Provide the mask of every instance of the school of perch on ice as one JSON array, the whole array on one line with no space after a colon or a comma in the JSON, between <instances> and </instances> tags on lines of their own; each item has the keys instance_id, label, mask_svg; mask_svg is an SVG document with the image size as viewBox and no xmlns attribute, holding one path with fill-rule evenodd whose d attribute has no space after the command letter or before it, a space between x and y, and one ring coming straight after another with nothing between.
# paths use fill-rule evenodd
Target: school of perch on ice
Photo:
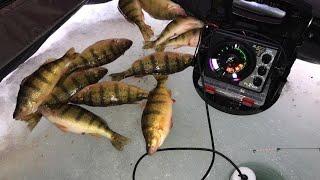
<instances>
[{"instance_id":1,"label":"school of perch on ice","mask_svg":"<svg viewBox=\"0 0 320 180\"><path fill-rule=\"evenodd\" d=\"M184 46L195 47L198 43L201 29L205 24L194 17L187 16L183 8L169 0L119 0L118 9L129 22L137 25L145 42L143 48L147 49L154 48L156 52L137 60L125 71L109 75L113 81L98 82L109 72L105 67L99 67L113 62L127 51L134 44L131 40L118 38L101 40L93 44L80 53L76 52L74 48L69 49L62 57L48 60L30 75L23 79L21 83L13 118L27 123L31 131L43 116L64 132L70 132L108 138L117 150L123 150L124 146L131 140L112 130L104 120L104 119L75 104L84 104L90 106L98 106L102 107L136 103L146 98L147 102L144 108L141 120L142 131L146 142L146 150L150 156L163 144L173 125L172 116L172 105L174 101L171 97L171 91L165 87L168 75L180 72L193 64L193 55L174 52L165 52L165 47L173 47L178 48ZM138 87L120 82L121 80L132 76L141 77L153 74L158 83L156 87L149 92ZM172 20L154 41L150 40L154 34L152 28L144 22L144 15L142 9L156 19L165 20Z\"/></svg>"}]
</instances>

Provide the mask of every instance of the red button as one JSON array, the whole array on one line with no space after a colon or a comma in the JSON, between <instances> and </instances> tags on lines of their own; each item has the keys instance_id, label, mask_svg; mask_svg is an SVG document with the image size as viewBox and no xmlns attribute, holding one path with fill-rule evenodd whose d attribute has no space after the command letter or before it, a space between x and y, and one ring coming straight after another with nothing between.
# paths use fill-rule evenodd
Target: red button
<instances>
[{"instance_id":1,"label":"red button","mask_svg":"<svg viewBox=\"0 0 320 180\"><path fill-rule=\"evenodd\" d=\"M242 104L246 106L251 107L253 106L255 101L253 99L246 97L245 96L242 100Z\"/></svg>"},{"instance_id":2,"label":"red button","mask_svg":"<svg viewBox=\"0 0 320 180\"><path fill-rule=\"evenodd\" d=\"M214 87L209 85L205 85L205 90L207 93L214 94L216 93L216 91Z\"/></svg>"}]
</instances>

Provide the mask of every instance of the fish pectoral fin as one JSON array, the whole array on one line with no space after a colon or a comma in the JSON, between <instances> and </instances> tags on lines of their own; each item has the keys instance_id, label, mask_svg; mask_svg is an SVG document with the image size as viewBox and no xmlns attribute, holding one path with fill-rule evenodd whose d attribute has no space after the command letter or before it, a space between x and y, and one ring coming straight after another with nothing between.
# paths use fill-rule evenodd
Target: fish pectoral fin
<instances>
[{"instance_id":1,"label":"fish pectoral fin","mask_svg":"<svg viewBox=\"0 0 320 180\"><path fill-rule=\"evenodd\" d=\"M99 134L95 133L90 133L90 135L95 137L96 138L100 138L103 137Z\"/></svg>"},{"instance_id":2,"label":"fish pectoral fin","mask_svg":"<svg viewBox=\"0 0 320 180\"><path fill-rule=\"evenodd\" d=\"M187 16L187 15L183 8L182 8L177 4L173 3L169 3L167 7L169 11L170 10L176 13L177 14L179 14L181 16Z\"/></svg>"},{"instance_id":3,"label":"fish pectoral fin","mask_svg":"<svg viewBox=\"0 0 320 180\"><path fill-rule=\"evenodd\" d=\"M184 46L180 45L178 45L173 48L174 49L178 49Z\"/></svg>"},{"instance_id":4,"label":"fish pectoral fin","mask_svg":"<svg viewBox=\"0 0 320 180\"><path fill-rule=\"evenodd\" d=\"M142 21L145 21L145 16L141 8L142 14L141 12L142 16Z\"/></svg>"},{"instance_id":5,"label":"fish pectoral fin","mask_svg":"<svg viewBox=\"0 0 320 180\"><path fill-rule=\"evenodd\" d=\"M176 101L176 100L172 98L172 102L175 103Z\"/></svg>"},{"instance_id":6,"label":"fish pectoral fin","mask_svg":"<svg viewBox=\"0 0 320 180\"><path fill-rule=\"evenodd\" d=\"M171 97L172 95L172 91L168 89L167 92L168 92Z\"/></svg>"},{"instance_id":7,"label":"fish pectoral fin","mask_svg":"<svg viewBox=\"0 0 320 180\"><path fill-rule=\"evenodd\" d=\"M167 6L168 10L173 10L177 9L177 6L175 4L169 3Z\"/></svg>"},{"instance_id":8,"label":"fish pectoral fin","mask_svg":"<svg viewBox=\"0 0 320 180\"><path fill-rule=\"evenodd\" d=\"M68 132L68 128L60 124L55 123L53 124L63 132Z\"/></svg>"}]
</instances>

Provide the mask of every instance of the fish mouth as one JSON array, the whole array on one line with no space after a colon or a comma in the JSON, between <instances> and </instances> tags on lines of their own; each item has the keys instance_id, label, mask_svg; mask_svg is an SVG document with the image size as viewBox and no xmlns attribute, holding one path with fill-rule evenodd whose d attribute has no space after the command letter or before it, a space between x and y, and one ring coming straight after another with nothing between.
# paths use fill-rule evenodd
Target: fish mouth
<instances>
[{"instance_id":1,"label":"fish mouth","mask_svg":"<svg viewBox=\"0 0 320 180\"><path fill-rule=\"evenodd\" d=\"M157 153L157 149L159 148L152 146L151 147L147 147L148 156L149 154L150 156L154 154L156 151Z\"/></svg>"},{"instance_id":2,"label":"fish mouth","mask_svg":"<svg viewBox=\"0 0 320 180\"><path fill-rule=\"evenodd\" d=\"M71 103L76 103L78 101L83 101L83 98L80 96L78 96L80 95L76 93L76 94L70 97L69 100Z\"/></svg>"},{"instance_id":3,"label":"fish mouth","mask_svg":"<svg viewBox=\"0 0 320 180\"><path fill-rule=\"evenodd\" d=\"M98 76L103 75L103 76L107 74L108 73L108 69L104 68L99 68L98 71Z\"/></svg>"},{"instance_id":4,"label":"fish mouth","mask_svg":"<svg viewBox=\"0 0 320 180\"><path fill-rule=\"evenodd\" d=\"M108 73L108 69L104 68L101 70L102 74L107 74Z\"/></svg>"},{"instance_id":5,"label":"fish mouth","mask_svg":"<svg viewBox=\"0 0 320 180\"><path fill-rule=\"evenodd\" d=\"M28 112L27 109L20 107L18 106L20 105L17 105L13 113L13 119L19 120L23 119L27 112Z\"/></svg>"},{"instance_id":6,"label":"fish mouth","mask_svg":"<svg viewBox=\"0 0 320 180\"><path fill-rule=\"evenodd\" d=\"M133 41L126 39L126 43L125 43L128 48L128 49L133 45Z\"/></svg>"},{"instance_id":7,"label":"fish mouth","mask_svg":"<svg viewBox=\"0 0 320 180\"><path fill-rule=\"evenodd\" d=\"M13 115L13 119L19 120L20 118L21 120L21 115L20 111L16 108L14 111Z\"/></svg>"},{"instance_id":8,"label":"fish mouth","mask_svg":"<svg viewBox=\"0 0 320 180\"><path fill-rule=\"evenodd\" d=\"M117 43L123 44L128 50L133 44L133 41L132 41L128 39L122 38L124 39L117 39L116 42Z\"/></svg>"}]
</instances>

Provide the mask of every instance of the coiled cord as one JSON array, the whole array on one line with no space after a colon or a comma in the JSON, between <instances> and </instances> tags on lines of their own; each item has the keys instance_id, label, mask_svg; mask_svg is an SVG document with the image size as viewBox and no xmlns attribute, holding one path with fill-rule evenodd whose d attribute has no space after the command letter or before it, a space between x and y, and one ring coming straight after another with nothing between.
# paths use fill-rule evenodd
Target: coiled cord
<instances>
[{"instance_id":1,"label":"coiled cord","mask_svg":"<svg viewBox=\"0 0 320 180\"><path fill-rule=\"evenodd\" d=\"M205 148L191 147L184 147L168 148L158 149L157 152L174 151L197 151L212 152L212 158L209 166L206 172L201 179L201 180L205 180L209 174L212 168L215 161L215 156L216 154L220 156L229 162L238 172L242 180L246 180L248 179L246 175L242 174L240 170L236 164L229 158L220 152L216 151L215 149L215 145L214 141L212 128L210 114L208 104L209 103L205 102L206 113L207 117L208 126L210 134L211 145L212 149ZM133 173L132 175L132 179L135 180L135 176L137 168L140 163L148 154L149 153L145 153L139 158L134 167ZM202 35L202 31L201 31L199 39L194 55L194 60L196 60L196 55L198 51L200 44ZM205 97L206 96L204 82L204 77L203 73L201 73L201 79L203 87L203 91ZM199 59L197 61L200 72L201 72L201 65Z\"/></svg>"}]
</instances>

